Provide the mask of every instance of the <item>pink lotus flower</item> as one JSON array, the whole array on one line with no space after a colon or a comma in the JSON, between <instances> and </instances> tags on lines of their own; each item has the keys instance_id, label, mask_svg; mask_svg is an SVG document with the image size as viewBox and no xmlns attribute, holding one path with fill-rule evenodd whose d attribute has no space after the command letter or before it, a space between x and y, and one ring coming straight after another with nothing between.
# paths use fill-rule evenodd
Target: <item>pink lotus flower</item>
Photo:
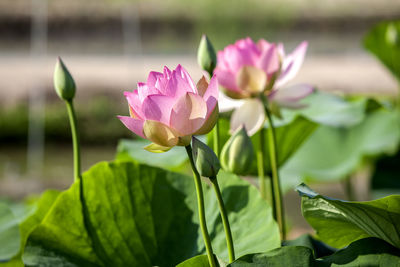
<instances>
[{"instance_id":1,"label":"pink lotus flower","mask_svg":"<svg viewBox=\"0 0 400 267\"><path fill-rule=\"evenodd\" d=\"M250 136L260 129L264 123L265 119L264 106L257 97L261 93L265 93L268 98L269 102L273 102L279 106L289 108L298 108L303 106L298 101L305 97L314 90L310 85L303 84L286 87L283 86L296 75L302 65L308 44L304 41L290 54L286 55L282 44L278 44L270 43L262 39L255 43L249 38L238 40L234 45L228 45L223 51L219 51L217 57L217 66L214 71L218 78L219 83L223 88L226 95L234 99L247 99L238 103L230 101L229 106L236 109L232 115L231 122L231 130L232 132L244 124ZM221 111L230 109L221 102Z\"/></svg>"},{"instance_id":2,"label":"pink lotus flower","mask_svg":"<svg viewBox=\"0 0 400 267\"><path fill-rule=\"evenodd\" d=\"M146 83L138 83L137 89L132 92L124 92L129 105L130 117L124 116L117 116L127 128L136 134L153 142L154 143L145 148L153 152L159 152L166 151L175 145L185 146L189 144L192 135L207 134L214 126L218 117L218 84L215 74L211 79L209 85L204 77L195 85L192 79L186 70L179 64L173 72L165 66L163 73L155 72L150 72Z\"/></svg>"}]
</instances>

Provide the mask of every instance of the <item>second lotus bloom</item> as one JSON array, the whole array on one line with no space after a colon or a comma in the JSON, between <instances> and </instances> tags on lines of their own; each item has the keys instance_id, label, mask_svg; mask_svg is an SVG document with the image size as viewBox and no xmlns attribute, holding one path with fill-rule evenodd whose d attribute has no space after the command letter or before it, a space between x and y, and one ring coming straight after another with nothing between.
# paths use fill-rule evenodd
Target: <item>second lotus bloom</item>
<instances>
[{"instance_id":1,"label":"second lotus bloom","mask_svg":"<svg viewBox=\"0 0 400 267\"><path fill-rule=\"evenodd\" d=\"M132 92L124 92L129 105L130 117L126 116L119 116L119 119L123 122L126 127L136 134L153 142L147 149L151 151L165 151L174 146L178 145L185 146L189 144L192 135L196 135L208 133L214 126L218 117L218 83L215 76L212 77L209 84L203 76L196 85L186 70L179 64L174 71L164 67L163 73L155 72L150 72L146 83L138 83L137 89Z\"/></svg>"},{"instance_id":2,"label":"second lotus bloom","mask_svg":"<svg viewBox=\"0 0 400 267\"><path fill-rule=\"evenodd\" d=\"M313 89L310 85L302 84L285 87L283 86L296 75L302 65L307 48L307 42L303 42L290 54L286 55L282 44L278 44L270 43L262 39L255 43L249 38L238 40L235 44L227 46L224 50L218 52L217 66L214 72L218 77L219 83L223 87L225 94L231 98L238 99L248 99L236 106L239 106L232 115L231 124L231 130L234 131L244 123L248 131L249 135L253 135L263 124L265 120L264 107L257 97L260 93L264 93L267 97L269 102L273 102L279 106L289 108L297 108L302 106L297 102L311 93Z\"/></svg>"}]
</instances>

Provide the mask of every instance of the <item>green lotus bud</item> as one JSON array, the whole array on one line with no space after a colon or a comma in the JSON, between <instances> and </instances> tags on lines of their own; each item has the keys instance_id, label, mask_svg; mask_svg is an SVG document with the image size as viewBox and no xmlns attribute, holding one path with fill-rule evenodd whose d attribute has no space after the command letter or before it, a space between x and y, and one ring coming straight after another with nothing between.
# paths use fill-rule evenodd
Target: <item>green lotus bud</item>
<instances>
[{"instance_id":1,"label":"green lotus bud","mask_svg":"<svg viewBox=\"0 0 400 267\"><path fill-rule=\"evenodd\" d=\"M198 63L203 70L206 70L212 77L212 74L216 65L217 60L215 51L210 41L206 35L203 35L200 42L198 49L197 60L198 58Z\"/></svg>"},{"instance_id":2,"label":"green lotus bud","mask_svg":"<svg viewBox=\"0 0 400 267\"><path fill-rule=\"evenodd\" d=\"M212 149L202 142L193 136L192 139L192 152L193 158L196 168L200 174L202 176L211 178L216 176L220 169L220 163L216 155Z\"/></svg>"},{"instance_id":3,"label":"green lotus bud","mask_svg":"<svg viewBox=\"0 0 400 267\"><path fill-rule=\"evenodd\" d=\"M390 23L387 27L386 34L385 39L386 37L386 42L390 45L396 47L400 47L400 40L398 32L398 28L397 28L395 23Z\"/></svg>"},{"instance_id":4,"label":"green lotus bud","mask_svg":"<svg viewBox=\"0 0 400 267\"><path fill-rule=\"evenodd\" d=\"M60 57L59 56L55 67L54 76L54 85L56 92L61 99L67 101L72 100L75 94L76 88L74 80L67 68L64 64Z\"/></svg>"},{"instance_id":5,"label":"green lotus bud","mask_svg":"<svg viewBox=\"0 0 400 267\"><path fill-rule=\"evenodd\" d=\"M240 175L246 175L250 171L250 167L254 158L254 150L253 145L249 136L244 126L241 126L231 137L225 144L222 149L220 158L222 167L226 170L233 173Z\"/></svg>"}]
</instances>

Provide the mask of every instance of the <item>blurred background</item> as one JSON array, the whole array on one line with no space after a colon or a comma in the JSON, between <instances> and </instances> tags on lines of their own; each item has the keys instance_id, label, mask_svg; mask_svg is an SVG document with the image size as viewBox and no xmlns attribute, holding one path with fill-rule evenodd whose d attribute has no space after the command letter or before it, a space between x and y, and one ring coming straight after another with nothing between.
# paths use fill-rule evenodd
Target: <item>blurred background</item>
<instances>
[{"instance_id":1,"label":"blurred background","mask_svg":"<svg viewBox=\"0 0 400 267\"><path fill-rule=\"evenodd\" d=\"M231 0L218 1L206 0L185 1L181 0L148 1L76 0L63 1L49 0L0 0L0 198L19 200L29 194L38 193L47 188L67 188L72 180L72 153L69 124L64 104L53 91L52 78L56 57L61 56L74 77L78 88L75 102L81 133L83 170L101 160L113 160L119 138L133 138L132 134L116 119L116 115L129 113L122 91L135 89L137 81L144 81L150 70L161 71L164 65L174 68L178 64L182 64L191 74L194 80L199 79L202 73L196 62L197 45L202 34L206 32L218 51L239 38L249 36L256 40L262 38L275 42L283 42L288 52L303 40L309 40L309 48L303 67L293 82L305 82L313 84L319 89L340 94L392 96L396 94L397 85L394 79L380 63L362 48L361 41L366 31L379 21L400 18L400 1L377 0L279 0L271 1L251 0L247 1ZM286 195L286 206L293 219L300 218L299 205L300 199L294 192ZM321 192L334 197L344 197L343 187L339 183L314 186ZM301 231L309 231L305 222L299 226Z\"/></svg>"}]
</instances>

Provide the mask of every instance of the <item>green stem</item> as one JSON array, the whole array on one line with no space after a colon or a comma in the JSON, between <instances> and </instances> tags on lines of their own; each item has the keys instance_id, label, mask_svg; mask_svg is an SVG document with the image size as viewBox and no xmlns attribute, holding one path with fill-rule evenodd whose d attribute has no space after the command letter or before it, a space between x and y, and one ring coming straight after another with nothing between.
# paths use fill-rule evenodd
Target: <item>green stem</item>
<instances>
[{"instance_id":1,"label":"green stem","mask_svg":"<svg viewBox=\"0 0 400 267\"><path fill-rule=\"evenodd\" d=\"M65 101L67 107L69 118L71 130L73 145L74 170L74 179L75 181L80 180L81 176L80 152L80 147L78 131L77 122L75 111L73 105L72 100L67 100L69 101Z\"/></svg>"},{"instance_id":2,"label":"green stem","mask_svg":"<svg viewBox=\"0 0 400 267\"><path fill-rule=\"evenodd\" d=\"M398 82L397 98L396 105L397 111L400 112L400 83Z\"/></svg>"},{"instance_id":3,"label":"green stem","mask_svg":"<svg viewBox=\"0 0 400 267\"><path fill-rule=\"evenodd\" d=\"M257 160L257 167L258 171L259 185L261 195L265 200L266 198L266 188L265 181L264 162L264 148L265 150L264 141L264 136L263 131L266 131L262 127L260 133L259 146L257 146L257 154L256 152Z\"/></svg>"},{"instance_id":4,"label":"green stem","mask_svg":"<svg viewBox=\"0 0 400 267\"><path fill-rule=\"evenodd\" d=\"M193 174L196 189L198 205L199 219L200 226L202 233L208 257L209 263L211 267L215 267L217 266L215 260L211 243L211 240L209 236L207 228L205 215L204 200L202 186L200 176L196 168L193 160L192 151L190 144L187 146L185 146L190 162L194 175Z\"/></svg>"},{"instance_id":5,"label":"green stem","mask_svg":"<svg viewBox=\"0 0 400 267\"><path fill-rule=\"evenodd\" d=\"M347 199L350 201L355 201L355 195L352 184L352 176L350 175L344 180L345 192L346 190Z\"/></svg>"},{"instance_id":6,"label":"green stem","mask_svg":"<svg viewBox=\"0 0 400 267\"><path fill-rule=\"evenodd\" d=\"M85 200L84 193L84 187L83 180L81 175L80 152L80 147L78 131L76 114L74 109L72 100L65 100L68 112L70 123L73 145L74 167L74 182L79 181L79 196L82 207L82 213L84 226L89 235L89 236L96 251L100 251L100 257L106 264L106 266L111 266L108 258L103 256L105 255L104 251L105 251L98 239L98 236L95 230L91 224L89 217L89 211Z\"/></svg>"},{"instance_id":7,"label":"green stem","mask_svg":"<svg viewBox=\"0 0 400 267\"><path fill-rule=\"evenodd\" d=\"M213 135L213 140L214 142L213 141L214 152L217 156L218 158L219 156L219 121L218 118L214 128Z\"/></svg>"},{"instance_id":8,"label":"green stem","mask_svg":"<svg viewBox=\"0 0 400 267\"><path fill-rule=\"evenodd\" d=\"M218 184L217 177L210 177L210 180L213 186L218 201L219 207L220 212L225 232L226 240L228 249L229 257L229 262L233 262L235 259L235 255L233 241L232 235L228 218L221 192Z\"/></svg>"},{"instance_id":9,"label":"green stem","mask_svg":"<svg viewBox=\"0 0 400 267\"><path fill-rule=\"evenodd\" d=\"M267 176L265 175L264 164L264 160L266 152L265 151L265 134L266 132L264 128L261 128L259 135L259 146L257 146L257 154L256 152L257 160L257 165L259 181L260 192L262 197L267 200L269 204L273 207L273 211L275 211L273 202L274 202L273 194L271 190L271 179ZM274 214L274 218L276 217Z\"/></svg>"},{"instance_id":10,"label":"green stem","mask_svg":"<svg viewBox=\"0 0 400 267\"><path fill-rule=\"evenodd\" d=\"M278 223L280 229L281 235L281 239L284 240L286 239L285 224L284 211L283 202L279 177L278 166L278 153L277 148L276 135L274 126L271 114L268 108L268 104L266 99L264 95L262 95L262 99L264 104L265 110L266 115L269 126L268 136L271 168L272 176L272 189L274 198L274 202L276 214L276 219Z\"/></svg>"}]
</instances>

